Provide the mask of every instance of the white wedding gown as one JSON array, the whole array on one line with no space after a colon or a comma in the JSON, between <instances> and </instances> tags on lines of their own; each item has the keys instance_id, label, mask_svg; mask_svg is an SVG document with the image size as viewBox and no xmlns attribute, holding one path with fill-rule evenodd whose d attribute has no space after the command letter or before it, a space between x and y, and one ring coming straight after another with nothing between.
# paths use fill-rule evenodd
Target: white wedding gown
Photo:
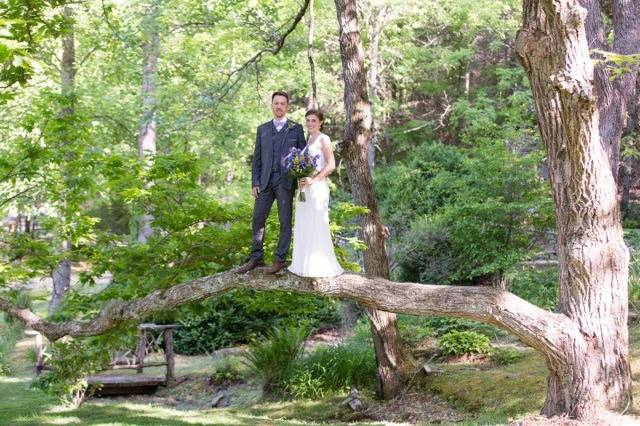
<instances>
[{"instance_id":1,"label":"white wedding gown","mask_svg":"<svg viewBox=\"0 0 640 426\"><path fill-rule=\"evenodd\" d=\"M303 202L299 201L297 193L295 197L295 211L293 235L293 249L292 262L288 270L297 275L308 277L333 277L344 273L336 258L329 228L329 203L330 193L328 184L325 178L303 189L307 200ZM315 169L319 171L324 168L326 161L320 148L314 144L306 148L311 156L320 155Z\"/></svg>"}]
</instances>

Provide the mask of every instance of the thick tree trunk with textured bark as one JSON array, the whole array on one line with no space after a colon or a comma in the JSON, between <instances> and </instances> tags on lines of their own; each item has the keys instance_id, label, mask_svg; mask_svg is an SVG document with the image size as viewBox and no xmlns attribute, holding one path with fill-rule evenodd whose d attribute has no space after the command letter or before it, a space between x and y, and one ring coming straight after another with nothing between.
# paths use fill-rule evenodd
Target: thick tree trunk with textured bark
<instances>
[{"instance_id":1,"label":"thick tree trunk with textured bark","mask_svg":"<svg viewBox=\"0 0 640 426\"><path fill-rule=\"evenodd\" d=\"M593 82L593 65L590 59L585 27L586 10L571 0L524 0L523 25L517 37L518 54L530 80L538 113L539 128L546 148L557 218L559 283L559 310L578 326L581 335L558 339L556 345L563 355L559 359L543 350L549 369L547 396L543 410L544 415L567 415L581 419L588 418L603 409L621 409L629 402L631 382L628 345L627 306L628 250L623 240L613 172L600 135L599 105Z\"/></svg>"},{"instance_id":2,"label":"thick tree trunk with textured bark","mask_svg":"<svg viewBox=\"0 0 640 426\"><path fill-rule=\"evenodd\" d=\"M61 115L64 117L70 117L75 113L73 105L75 101L74 97L76 68L75 59L75 40L73 27L72 26L62 40L62 60L60 66L61 93L65 99L66 105L62 108ZM71 286L71 261L65 258L60 261L52 274L52 293L49 308L49 313L51 314L58 310ZM73 20L73 9L69 6L63 7L63 14L66 19ZM63 254L67 253L70 249L69 243L66 239L62 241L60 248ZM62 138L69 137L63 133Z\"/></svg>"},{"instance_id":3,"label":"thick tree trunk with textured bark","mask_svg":"<svg viewBox=\"0 0 640 426\"><path fill-rule=\"evenodd\" d=\"M346 119L342 153L345 162L354 202L368 208L368 213L361 218L362 237L367 247L363 254L363 261L365 273L370 276L389 278L388 258L385 245L386 229L381 222L378 211L377 201L373 189L373 183L368 163L368 149L371 142L371 106L368 100L364 58L358 23L356 0L335 0L338 19L341 54L345 87L344 96ZM379 396L386 399L393 397L399 391L405 360L395 314L367 308L366 312L370 321L378 366L380 383Z\"/></svg>"},{"instance_id":4,"label":"thick tree trunk with textured bark","mask_svg":"<svg viewBox=\"0 0 640 426\"><path fill-rule=\"evenodd\" d=\"M157 68L160 44L159 25L159 6L155 0L149 6L142 24L144 39L142 43L143 65L142 86L141 90L142 102L142 112L138 140L138 156L143 162L146 157L154 156L156 152L157 106L156 84L157 78ZM137 238L138 242L145 243L154 233L152 226L153 216L150 211L145 211L139 220Z\"/></svg>"}]
</instances>

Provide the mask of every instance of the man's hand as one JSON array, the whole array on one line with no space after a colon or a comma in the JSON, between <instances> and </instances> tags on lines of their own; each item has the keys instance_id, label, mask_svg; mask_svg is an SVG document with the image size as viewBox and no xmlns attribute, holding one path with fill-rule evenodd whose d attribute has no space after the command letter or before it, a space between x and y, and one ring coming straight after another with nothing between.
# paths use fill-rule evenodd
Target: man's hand
<instances>
[{"instance_id":1,"label":"man's hand","mask_svg":"<svg viewBox=\"0 0 640 426\"><path fill-rule=\"evenodd\" d=\"M259 192L260 194L260 190L259 186L255 186L253 187L252 188L252 194L254 198L258 198Z\"/></svg>"}]
</instances>

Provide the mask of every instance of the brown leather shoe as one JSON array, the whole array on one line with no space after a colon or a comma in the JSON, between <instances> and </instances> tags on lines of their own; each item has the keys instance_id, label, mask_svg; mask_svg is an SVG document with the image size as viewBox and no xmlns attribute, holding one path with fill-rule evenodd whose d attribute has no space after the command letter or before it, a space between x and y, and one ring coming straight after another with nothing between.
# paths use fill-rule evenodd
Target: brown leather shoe
<instances>
[{"instance_id":1,"label":"brown leather shoe","mask_svg":"<svg viewBox=\"0 0 640 426\"><path fill-rule=\"evenodd\" d=\"M246 273L258 267L260 267L265 266L265 265L264 261L251 259L251 260L246 263L236 270L237 273L242 274Z\"/></svg>"},{"instance_id":2,"label":"brown leather shoe","mask_svg":"<svg viewBox=\"0 0 640 426\"><path fill-rule=\"evenodd\" d=\"M275 260L268 270L269 273L275 274L283 269L287 266L287 263L283 261Z\"/></svg>"}]
</instances>

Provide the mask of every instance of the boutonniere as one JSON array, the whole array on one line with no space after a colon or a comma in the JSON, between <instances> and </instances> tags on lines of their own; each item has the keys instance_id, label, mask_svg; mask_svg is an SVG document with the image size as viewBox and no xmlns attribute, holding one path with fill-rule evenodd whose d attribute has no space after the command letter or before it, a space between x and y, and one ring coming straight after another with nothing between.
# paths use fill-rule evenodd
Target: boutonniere
<instances>
[{"instance_id":1,"label":"boutonniere","mask_svg":"<svg viewBox=\"0 0 640 426\"><path fill-rule=\"evenodd\" d=\"M287 127L288 129L292 129L295 125L295 123L290 121L288 121Z\"/></svg>"}]
</instances>

